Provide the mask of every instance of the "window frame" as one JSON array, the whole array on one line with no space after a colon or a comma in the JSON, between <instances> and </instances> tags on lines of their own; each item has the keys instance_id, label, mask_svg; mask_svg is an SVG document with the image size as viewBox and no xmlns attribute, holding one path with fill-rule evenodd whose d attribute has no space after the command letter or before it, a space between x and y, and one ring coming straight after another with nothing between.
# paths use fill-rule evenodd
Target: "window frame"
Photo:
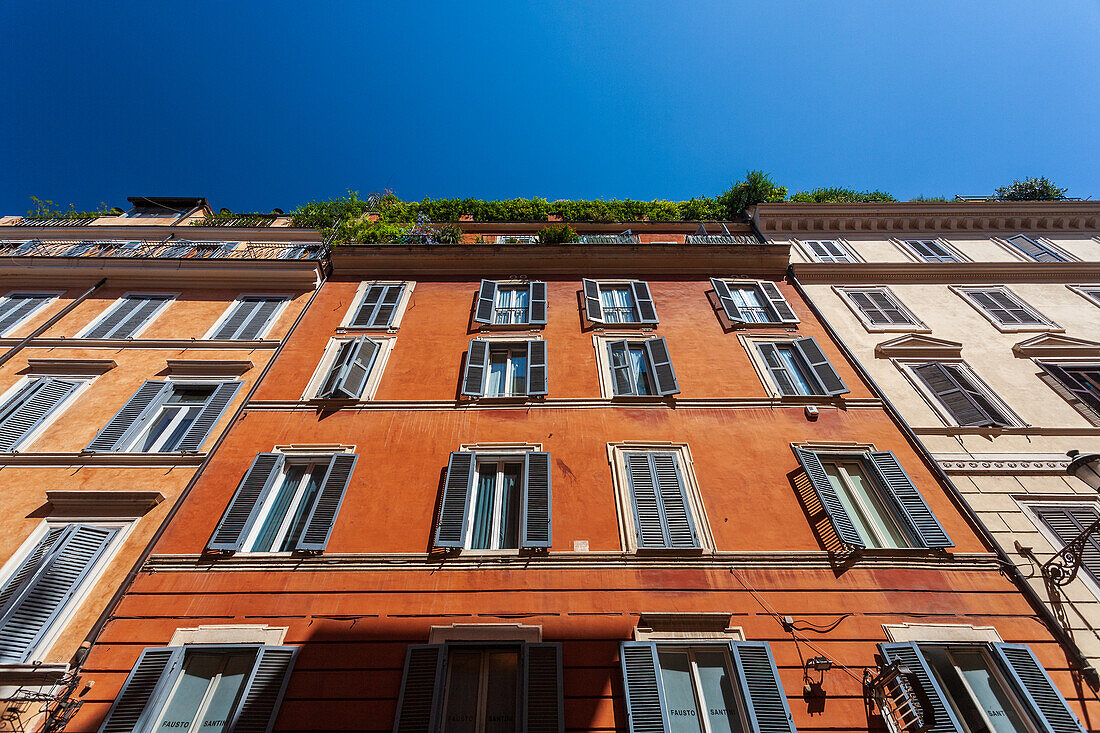
<instances>
[{"instance_id":1,"label":"window frame","mask_svg":"<svg viewBox=\"0 0 1100 733\"><path fill-rule=\"evenodd\" d=\"M1009 701L1018 717L1023 722L1026 729L1025 733L1042 733L1042 729L1032 720L1032 712L1025 707L1015 686L1006 676L1000 662L993 655L987 643L946 642L917 642L923 656L945 699L952 707L952 711L965 729L970 729L969 725L961 720L960 711L952 693L937 672L924 648L936 648L943 652L954 669L963 688L970 698L970 702L978 712L987 727L988 732L996 730L985 711L980 699L961 670L953 654L964 650L977 652L981 655L987 670L991 673L1008 697Z\"/></svg>"},{"instance_id":2,"label":"window frame","mask_svg":"<svg viewBox=\"0 0 1100 733\"><path fill-rule=\"evenodd\" d=\"M765 321L752 321L745 319L737 321L732 320L722 302L721 296L717 293L721 315L731 326L743 328L779 327L796 328L800 321L789 301L779 288L779 282L768 280L758 280L742 278L711 278L711 287L717 289L716 282L720 281L732 295L733 290L753 289L764 311L768 314L769 320ZM769 296L765 289L764 283L768 283L776 292L780 301L791 312L791 318L787 319L777 311L776 306L777 301ZM741 306L737 305L739 311Z\"/></svg>"},{"instance_id":3,"label":"window frame","mask_svg":"<svg viewBox=\"0 0 1100 733\"><path fill-rule=\"evenodd\" d=\"M1043 314L1006 285L952 285L948 287L997 329L1003 333L1032 332L1062 332L1066 330ZM1004 324L988 311L973 298L973 293L988 293L993 291L1000 292L1015 302L1015 306L1024 310L1037 319L1040 323L1016 324Z\"/></svg>"},{"instance_id":4,"label":"window frame","mask_svg":"<svg viewBox=\"0 0 1100 733\"><path fill-rule=\"evenodd\" d=\"M1098 307L1100 307L1100 284L1091 285L1087 284L1071 285L1067 284L1066 287L1070 290L1076 293Z\"/></svg>"},{"instance_id":5,"label":"window frame","mask_svg":"<svg viewBox=\"0 0 1100 733\"><path fill-rule=\"evenodd\" d=\"M662 697L666 696L663 679L663 670L660 663L661 650L688 654L689 671L696 711L704 714L698 716L697 720L703 722L702 733L713 733L705 700L702 696L702 684L696 659L696 654L701 651L721 651L724 658L724 670L734 693L741 730L750 733L754 730L747 707L750 703L746 699L746 692L733 659L730 641L684 639L682 640L654 640L657 662L657 672L661 677Z\"/></svg>"},{"instance_id":6,"label":"window frame","mask_svg":"<svg viewBox=\"0 0 1100 733\"><path fill-rule=\"evenodd\" d=\"M322 400L326 402L339 400L342 398L321 398L318 393L327 379L342 346L346 342L353 341L362 334L356 333L331 337L328 341L317 365L302 394L302 401ZM368 402L374 400L390 355L396 344L396 336L379 333L371 333L368 338L380 344L366 379L362 393L355 402Z\"/></svg>"},{"instance_id":7,"label":"window frame","mask_svg":"<svg viewBox=\"0 0 1100 733\"><path fill-rule=\"evenodd\" d=\"M662 337L655 333L640 334L635 331L620 333L611 330L592 335L600 386L601 399L618 401L661 402L676 398L679 394L678 376L675 375L675 367L672 365L677 388L677 392L662 395L653 376L653 365L647 350L643 347L644 355L649 372L650 386L654 390L652 394L615 394L615 383L610 354L610 343L624 341L629 345L640 344ZM671 365L671 354L669 355Z\"/></svg>"},{"instance_id":8,"label":"window frame","mask_svg":"<svg viewBox=\"0 0 1100 733\"><path fill-rule=\"evenodd\" d=\"M943 357L919 359L906 357L890 359L945 426L968 430L999 431L1008 428L1026 427L1028 425L974 370L964 359L955 357ZM955 367L962 371L973 389L981 393L992 406L999 411L1009 425L1005 426L963 426L958 423L945 406L914 370L914 367L930 363L937 362Z\"/></svg>"},{"instance_id":9,"label":"window frame","mask_svg":"<svg viewBox=\"0 0 1100 733\"><path fill-rule=\"evenodd\" d=\"M891 238L893 242L902 249L905 254L909 256L911 261L922 264L960 264L973 262L943 237L934 237L921 237ZM942 261L942 256L935 261L929 261L914 248L913 242L934 242L944 250L953 259L948 261Z\"/></svg>"},{"instance_id":10,"label":"window frame","mask_svg":"<svg viewBox=\"0 0 1100 733\"><path fill-rule=\"evenodd\" d=\"M265 340L279 319L284 313L293 297L286 293L271 293L249 292L238 294L233 301L223 312L217 320L203 336L202 340L215 340L214 337L228 318L232 315L236 308L248 298L256 298L279 301L279 305L272 314L268 322L255 339L217 339L219 340L235 342L248 342L254 340Z\"/></svg>"},{"instance_id":11,"label":"window frame","mask_svg":"<svg viewBox=\"0 0 1100 733\"><path fill-rule=\"evenodd\" d=\"M284 515L272 543L272 548L285 541L290 529L291 520L304 501L310 478L314 471L321 471L318 492L323 488L323 481L331 463L334 453L284 453L279 480L271 485L258 500L264 507L256 509L255 518L241 541L242 545L241 549L236 551L236 555L287 557L294 555L296 550L256 550L247 549L258 540L264 524L270 515L274 500L286 481L289 469L298 466L307 466L310 470L302 476ZM304 515L307 519L313 508L309 507Z\"/></svg>"},{"instance_id":12,"label":"window frame","mask_svg":"<svg viewBox=\"0 0 1100 733\"><path fill-rule=\"evenodd\" d=\"M651 330L659 325L660 317L656 310L656 300L647 280L637 280L629 278L607 279L583 278L581 291L582 313L585 321L595 328L625 328L647 330ZM623 288L629 293L634 320L629 322L611 322L605 318L602 297L605 288ZM600 309L601 319L597 321L590 320L586 303L584 284L585 280L595 283L600 301ZM635 292L635 283L642 283L649 295L649 302L653 305L654 316L653 320L643 320Z\"/></svg>"},{"instance_id":13,"label":"window frame","mask_svg":"<svg viewBox=\"0 0 1100 733\"><path fill-rule=\"evenodd\" d=\"M801 252L808 262L827 264L856 264L864 261L859 256L855 248L845 238L830 238L828 239L796 239L795 241ZM848 259L843 261L833 261L825 260L813 250L811 242L833 242L840 251L846 255Z\"/></svg>"},{"instance_id":14,"label":"window frame","mask_svg":"<svg viewBox=\"0 0 1100 733\"><path fill-rule=\"evenodd\" d=\"M64 295L64 291L54 290L14 289L0 296L0 304L5 303L14 296L37 296L45 298L42 302L9 326L4 332L0 334L0 338L17 338L10 335L12 331L18 329Z\"/></svg>"},{"instance_id":15,"label":"window frame","mask_svg":"<svg viewBox=\"0 0 1100 733\"><path fill-rule=\"evenodd\" d=\"M124 303L130 298L139 299L143 297L156 298L164 298L155 311L129 336L119 336L97 337L106 340L135 340L164 313L166 309L179 298L182 292L162 292L126 291L91 321L78 331L74 338L89 338L86 334L93 330L101 321L111 315L117 310L122 308Z\"/></svg>"},{"instance_id":16,"label":"window frame","mask_svg":"<svg viewBox=\"0 0 1100 733\"><path fill-rule=\"evenodd\" d=\"M874 466L870 465L864 453L817 450L817 454L828 474L828 465L834 466L838 473L848 477L849 471L843 467L847 464L856 464L878 500L883 506L885 513L865 501L849 478L839 479L857 510L863 515L878 514L878 520L884 525L891 525L903 537L907 544L902 546L889 545L889 538L884 538L879 529L873 526L873 522L865 521L874 537L860 537L864 542L864 550L877 551L889 551L921 549L921 545L912 537L913 532L897 514L895 501L886 487L882 485L882 480ZM869 538L877 544L873 547L868 543Z\"/></svg>"},{"instance_id":17,"label":"window frame","mask_svg":"<svg viewBox=\"0 0 1100 733\"><path fill-rule=\"evenodd\" d=\"M355 296L336 330L337 334L348 333L364 333L368 332L396 334L399 330L416 285L416 281L408 280L366 280L361 282L356 290ZM368 291L371 286L403 286L403 290L395 306L393 315L388 326L359 326L353 325L354 319Z\"/></svg>"},{"instance_id":18,"label":"window frame","mask_svg":"<svg viewBox=\"0 0 1100 733\"><path fill-rule=\"evenodd\" d=\"M98 375L68 374L31 372L22 376L0 395L0 408L2 408L33 380L51 377L80 382L79 386L43 418L41 422L16 444L13 446L12 453L24 453L65 412L70 408L77 398L87 390Z\"/></svg>"},{"instance_id":19,"label":"window frame","mask_svg":"<svg viewBox=\"0 0 1100 733\"><path fill-rule=\"evenodd\" d=\"M149 415L145 425L132 432L128 439L123 444L125 448L116 452L128 454L140 454L144 455L181 453L177 450L172 451L154 450L134 450L139 442L146 438L159 417L162 410L174 394L177 385L183 388L190 387L210 387L214 391L222 381L238 381L236 380L223 380L215 381L204 378L174 378L170 375L164 382L172 385L172 395L163 393L147 407L143 415ZM169 429L172 425L181 423L188 409L183 409L162 432L155 443L164 440L166 436L170 436L172 431ZM195 419L201 414L200 410Z\"/></svg>"},{"instance_id":20,"label":"window frame","mask_svg":"<svg viewBox=\"0 0 1100 733\"><path fill-rule=\"evenodd\" d=\"M459 374L459 392L464 400L476 402L484 401L497 402L524 402L545 400L549 395L549 345L542 332L519 333L514 330L505 330L501 332L491 331L475 332L469 344L478 341L486 342L486 364L481 383L483 389L487 387L489 379L489 359L493 348L526 349L528 359L525 378L525 393L515 395L490 395L483 392L477 395L466 393L466 386L470 357L470 346L468 345ZM547 363L540 365L545 374L546 392L531 393L531 347L530 342L543 342Z\"/></svg>"},{"instance_id":21,"label":"window frame","mask_svg":"<svg viewBox=\"0 0 1100 733\"><path fill-rule=\"evenodd\" d=\"M490 531L490 548L471 548L475 523L473 512L468 510L468 521L465 530L462 552L473 553L488 551L496 553L504 551L519 550L522 543L521 531L523 509L522 498L524 491L524 462L523 453L497 453L474 451L474 480L468 502L471 509L478 500L480 469L483 464L494 464L496 468L493 488L494 502ZM505 519L502 502L504 482L504 465L519 466L519 479L515 487L516 497L514 508L515 512L516 548L493 546L499 543L499 530Z\"/></svg>"},{"instance_id":22,"label":"window frame","mask_svg":"<svg viewBox=\"0 0 1100 733\"><path fill-rule=\"evenodd\" d=\"M739 338L762 385L770 398L798 402L813 402L843 399L852 392L845 382L846 391L831 396L827 391L809 395L785 395L773 378L764 356L758 346L760 344L788 345L799 339L808 337L795 334L777 335L739 334ZM795 350L796 354L809 373L807 381L823 389L828 389L819 380L808 363ZM823 354L842 383L843 378L822 349ZM808 375L803 373L804 378Z\"/></svg>"},{"instance_id":23,"label":"window frame","mask_svg":"<svg viewBox=\"0 0 1100 733\"><path fill-rule=\"evenodd\" d=\"M1038 378L1053 391L1072 409L1093 426L1100 426L1100 407L1091 405L1083 401L1066 385L1054 374L1047 368L1052 365L1064 369L1072 369L1086 367L1094 367L1100 370L1100 358L1069 358L1047 357L1032 357L1031 361L1036 369ZM1098 398L1100 398L1100 390L1098 390Z\"/></svg>"},{"instance_id":24,"label":"window frame","mask_svg":"<svg viewBox=\"0 0 1100 733\"><path fill-rule=\"evenodd\" d=\"M1032 263L1052 264L1036 259L1025 253L1013 244L1011 240L1017 237L1025 238L1035 245L1057 258L1055 262L1079 262L1080 260L1042 235L1035 236L1021 232L1014 234L994 237L994 241L1004 249L1021 261Z\"/></svg>"},{"instance_id":25,"label":"window frame","mask_svg":"<svg viewBox=\"0 0 1100 733\"><path fill-rule=\"evenodd\" d=\"M869 333L931 333L932 329L928 326L907 306L902 301L888 285L860 285L858 286L833 286L832 289L852 312ZM866 294L871 292L877 292L890 300L896 310L900 312L909 319L910 324L875 324L855 302L852 296L858 293Z\"/></svg>"}]
</instances>

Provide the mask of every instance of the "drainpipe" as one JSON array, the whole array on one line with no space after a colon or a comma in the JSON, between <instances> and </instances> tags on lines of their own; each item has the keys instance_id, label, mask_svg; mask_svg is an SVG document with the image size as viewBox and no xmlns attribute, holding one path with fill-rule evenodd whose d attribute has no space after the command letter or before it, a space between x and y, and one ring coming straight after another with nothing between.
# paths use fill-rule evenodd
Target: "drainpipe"
<instances>
[{"instance_id":1,"label":"drainpipe","mask_svg":"<svg viewBox=\"0 0 1100 733\"><path fill-rule=\"evenodd\" d=\"M31 342L55 324L98 289L105 284L107 278L102 278L82 294L64 307L56 314L0 356L0 365L4 364Z\"/></svg>"},{"instance_id":2,"label":"drainpipe","mask_svg":"<svg viewBox=\"0 0 1100 733\"><path fill-rule=\"evenodd\" d=\"M987 528L940 465L913 431L890 400L855 356L806 292L796 276L793 264L788 266L788 277L804 301L849 362L876 396L881 399L891 419L902 431L911 445L934 474L969 522L978 532L987 545L994 549L1002 570L1020 590L1047 627L1064 648L1069 656L1093 691L1100 691L1100 674L1090 664L1068 632L1063 628L1045 602L1023 576L1019 569L1000 546Z\"/></svg>"}]
</instances>

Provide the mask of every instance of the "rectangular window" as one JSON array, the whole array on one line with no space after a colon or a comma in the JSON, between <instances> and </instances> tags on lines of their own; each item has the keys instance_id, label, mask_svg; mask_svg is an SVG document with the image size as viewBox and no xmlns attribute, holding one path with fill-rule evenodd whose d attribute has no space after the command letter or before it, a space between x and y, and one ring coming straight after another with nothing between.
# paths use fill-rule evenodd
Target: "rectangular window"
<instances>
[{"instance_id":1,"label":"rectangular window","mask_svg":"<svg viewBox=\"0 0 1100 733\"><path fill-rule=\"evenodd\" d=\"M600 285L600 301L605 323L634 323L637 319L634 306L632 291L629 287L617 285Z\"/></svg>"},{"instance_id":2,"label":"rectangular window","mask_svg":"<svg viewBox=\"0 0 1100 733\"><path fill-rule=\"evenodd\" d=\"M1069 288L1074 291L1082 295L1088 299L1094 304L1100 306L1100 285L1070 285Z\"/></svg>"},{"instance_id":3,"label":"rectangular window","mask_svg":"<svg viewBox=\"0 0 1100 733\"><path fill-rule=\"evenodd\" d=\"M1061 262L1070 261L1067 256L1054 247L1037 238L1033 238L1025 235L1014 235L1005 240L1018 252L1037 262Z\"/></svg>"},{"instance_id":4,"label":"rectangular window","mask_svg":"<svg viewBox=\"0 0 1100 733\"><path fill-rule=\"evenodd\" d=\"M542 396L548 393L547 341L536 339L520 342L505 342L483 339L475 339L470 342L463 377L462 394L467 396L495 398L510 397Z\"/></svg>"},{"instance_id":5,"label":"rectangular window","mask_svg":"<svg viewBox=\"0 0 1100 733\"><path fill-rule=\"evenodd\" d=\"M851 253L837 240L804 240L803 244L809 248L813 256L817 261L825 263L853 263L855 260Z\"/></svg>"},{"instance_id":6,"label":"rectangular window","mask_svg":"<svg viewBox=\"0 0 1100 733\"><path fill-rule=\"evenodd\" d=\"M372 283L366 289L352 319L348 325L353 328L386 328L393 327L396 322L401 301L406 289L406 283Z\"/></svg>"},{"instance_id":7,"label":"rectangular window","mask_svg":"<svg viewBox=\"0 0 1100 733\"><path fill-rule=\"evenodd\" d=\"M0 408L0 452L13 451L21 447L29 436L73 395L82 384L84 380L56 377L33 377L21 386Z\"/></svg>"},{"instance_id":8,"label":"rectangular window","mask_svg":"<svg viewBox=\"0 0 1100 733\"><path fill-rule=\"evenodd\" d=\"M1094 502L1077 502L1070 504L1043 503L1030 504L1030 509L1057 540L1054 548L1059 551L1072 542L1100 518L1100 514ZM1086 540L1082 557L1082 567L1095 582L1100 583L1100 540L1094 532Z\"/></svg>"},{"instance_id":9,"label":"rectangular window","mask_svg":"<svg viewBox=\"0 0 1100 733\"><path fill-rule=\"evenodd\" d=\"M547 313L547 287L545 282L535 281L519 284L482 280L478 292L473 321L487 325L545 325Z\"/></svg>"},{"instance_id":10,"label":"rectangular window","mask_svg":"<svg viewBox=\"0 0 1100 733\"><path fill-rule=\"evenodd\" d=\"M677 454L672 452L648 452L627 452L623 455L633 508L637 547L643 549L700 548L700 544Z\"/></svg>"},{"instance_id":11,"label":"rectangular window","mask_svg":"<svg viewBox=\"0 0 1100 733\"><path fill-rule=\"evenodd\" d=\"M527 345L489 344L489 363L484 396L493 397L523 396L527 394L526 386L527 364Z\"/></svg>"},{"instance_id":12,"label":"rectangular window","mask_svg":"<svg viewBox=\"0 0 1100 733\"><path fill-rule=\"evenodd\" d=\"M936 362L908 365L912 371L927 388L955 423L961 426L1011 426L1013 422L1002 408L996 403L985 385L963 363Z\"/></svg>"},{"instance_id":13,"label":"rectangular window","mask_svg":"<svg viewBox=\"0 0 1100 733\"><path fill-rule=\"evenodd\" d=\"M124 339L134 337L163 310L172 299L170 295L146 294L128 294L94 322L80 336L86 338Z\"/></svg>"},{"instance_id":14,"label":"rectangular window","mask_svg":"<svg viewBox=\"0 0 1100 733\"><path fill-rule=\"evenodd\" d=\"M519 681L520 663L520 652L518 648L505 649L479 648L454 648L449 651L443 709L443 733L506 733L518 730L520 689Z\"/></svg>"},{"instance_id":15,"label":"rectangular window","mask_svg":"<svg viewBox=\"0 0 1100 733\"><path fill-rule=\"evenodd\" d=\"M938 239L907 239L902 241L920 258L926 263L958 263L964 261L955 252Z\"/></svg>"},{"instance_id":16,"label":"rectangular window","mask_svg":"<svg viewBox=\"0 0 1100 733\"><path fill-rule=\"evenodd\" d=\"M898 326L911 326L918 327L923 325L914 315L905 308L891 290L885 287L876 288L844 289L843 293L856 308L866 323L871 326L887 327Z\"/></svg>"},{"instance_id":17,"label":"rectangular window","mask_svg":"<svg viewBox=\"0 0 1100 733\"><path fill-rule=\"evenodd\" d=\"M669 355L666 342L662 337L641 341L611 341L607 344L612 387L615 396L642 396L653 395L666 396L680 393L678 383Z\"/></svg>"},{"instance_id":18,"label":"rectangular window","mask_svg":"<svg viewBox=\"0 0 1100 733\"><path fill-rule=\"evenodd\" d=\"M782 396L834 396L850 392L815 340L811 337L798 339L788 342L756 342L756 348L776 388Z\"/></svg>"},{"instance_id":19,"label":"rectangular window","mask_svg":"<svg viewBox=\"0 0 1100 733\"><path fill-rule=\"evenodd\" d=\"M227 651L207 651L194 650L186 653L175 687L170 692L163 711L153 725L153 729L204 730L226 730L233 703L237 700L255 660L255 652L248 650L237 653Z\"/></svg>"},{"instance_id":20,"label":"rectangular window","mask_svg":"<svg viewBox=\"0 0 1100 733\"><path fill-rule=\"evenodd\" d=\"M125 450L137 452L172 452L178 449L183 437L196 421L216 388L212 385L173 385L160 406L150 417L148 428L135 436L132 442Z\"/></svg>"},{"instance_id":21,"label":"rectangular window","mask_svg":"<svg viewBox=\"0 0 1100 733\"><path fill-rule=\"evenodd\" d=\"M850 518L865 546L871 548L890 548L911 547L910 542L891 511L889 500L869 477L862 462L858 460L831 459L822 461L829 480L845 512Z\"/></svg>"},{"instance_id":22,"label":"rectangular window","mask_svg":"<svg viewBox=\"0 0 1100 733\"><path fill-rule=\"evenodd\" d=\"M383 345L382 341L361 336L359 337L340 341L327 373L318 390L317 397L324 399L361 399Z\"/></svg>"},{"instance_id":23,"label":"rectangular window","mask_svg":"<svg viewBox=\"0 0 1100 733\"><path fill-rule=\"evenodd\" d=\"M612 324L656 324L658 321L652 297L647 283L642 281L614 282L601 282L585 279L583 283L586 317L591 323Z\"/></svg>"},{"instance_id":24,"label":"rectangular window","mask_svg":"<svg viewBox=\"0 0 1100 733\"><path fill-rule=\"evenodd\" d=\"M242 296L234 303L210 338L218 340L253 340L263 338L267 333L277 313L287 301L285 297L273 296Z\"/></svg>"},{"instance_id":25,"label":"rectangular window","mask_svg":"<svg viewBox=\"0 0 1100 733\"><path fill-rule=\"evenodd\" d=\"M6 336L16 327L57 297L54 293L12 293L0 299L0 336Z\"/></svg>"},{"instance_id":26,"label":"rectangular window","mask_svg":"<svg viewBox=\"0 0 1100 733\"><path fill-rule=\"evenodd\" d=\"M1100 364L1090 364L1068 363L1058 364L1040 361L1039 366L1054 379L1065 397L1081 412L1094 421L1100 419Z\"/></svg>"},{"instance_id":27,"label":"rectangular window","mask_svg":"<svg viewBox=\"0 0 1100 733\"><path fill-rule=\"evenodd\" d=\"M959 290L966 298L993 322L1007 328L1020 327L1047 327L1054 326L1053 322L1049 321L1008 289L1003 287L993 288L967 288Z\"/></svg>"},{"instance_id":28,"label":"rectangular window","mask_svg":"<svg viewBox=\"0 0 1100 733\"><path fill-rule=\"evenodd\" d=\"M738 282L712 278L711 284L728 319L734 323L775 324L785 324L798 323L798 319L774 282L766 281Z\"/></svg>"}]
</instances>

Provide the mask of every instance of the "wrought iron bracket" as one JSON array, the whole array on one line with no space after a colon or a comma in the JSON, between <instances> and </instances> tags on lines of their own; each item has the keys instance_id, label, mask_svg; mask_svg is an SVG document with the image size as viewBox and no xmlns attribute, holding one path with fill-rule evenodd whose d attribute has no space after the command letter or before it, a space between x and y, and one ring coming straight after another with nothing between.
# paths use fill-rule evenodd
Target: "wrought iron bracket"
<instances>
[{"instance_id":1,"label":"wrought iron bracket","mask_svg":"<svg viewBox=\"0 0 1100 733\"><path fill-rule=\"evenodd\" d=\"M1088 526L1075 538L1068 543L1052 557L1040 566L1040 571L1047 581L1059 587L1065 586L1075 579L1081 567L1085 548L1090 539L1100 528L1100 518Z\"/></svg>"}]
</instances>

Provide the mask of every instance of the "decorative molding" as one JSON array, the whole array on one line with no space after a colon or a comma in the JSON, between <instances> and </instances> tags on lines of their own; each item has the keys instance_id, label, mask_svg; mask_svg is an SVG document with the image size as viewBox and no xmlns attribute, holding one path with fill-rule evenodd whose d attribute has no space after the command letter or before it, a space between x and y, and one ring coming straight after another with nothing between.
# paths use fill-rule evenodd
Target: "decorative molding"
<instances>
[{"instance_id":1,"label":"decorative molding","mask_svg":"<svg viewBox=\"0 0 1100 733\"><path fill-rule=\"evenodd\" d=\"M238 625L201 625L191 628L177 628L172 636L168 646L183 646L189 644L259 644L276 646L283 645L289 627L274 627L263 624L240 624Z\"/></svg>"},{"instance_id":2,"label":"decorative molding","mask_svg":"<svg viewBox=\"0 0 1100 733\"><path fill-rule=\"evenodd\" d=\"M281 342L277 340L207 340L195 338L191 339L94 339L51 337L33 339L27 344L27 348L64 348L87 349L101 348L113 350L126 349L167 349L178 351L189 349L207 349L252 351L257 350L276 349ZM5 337L0 339L0 348L14 346L20 342L21 338Z\"/></svg>"},{"instance_id":3,"label":"decorative molding","mask_svg":"<svg viewBox=\"0 0 1100 733\"><path fill-rule=\"evenodd\" d=\"M0 453L0 465L39 466L63 467L98 466L170 467L179 466L199 466L206 457L205 453L57 453Z\"/></svg>"},{"instance_id":4,"label":"decorative molding","mask_svg":"<svg viewBox=\"0 0 1100 733\"><path fill-rule=\"evenodd\" d=\"M354 453L356 449L356 445L350 445L330 443L322 444L305 444L297 443L293 444L277 445L273 446L272 451L292 457L297 456L331 455L342 453Z\"/></svg>"},{"instance_id":5,"label":"decorative molding","mask_svg":"<svg viewBox=\"0 0 1100 733\"><path fill-rule=\"evenodd\" d=\"M542 625L534 625L495 623L472 624L456 623L449 626L431 626L429 633L428 644L437 644L449 641L504 642L517 642L538 643L542 642Z\"/></svg>"},{"instance_id":6,"label":"decorative molding","mask_svg":"<svg viewBox=\"0 0 1100 733\"><path fill-rule=\"evenodd\" d=\"M1017 358L1048 357L1056 358L1063 357L1100 357L1100 342L1093 341L1054 333L1043 333L1020 342L1013 346L1012 351Z\"/></svg>"},{"instance_id":7,"label":"decorative molding","mask_svg":"<svg viewBox=\"0 0 1100 733\"><path fill-rule=\"evenodd\" d=\"M242 375L254 367L253 362L248 360L205 360L167 359L167 374L174 376L233 377Z\"/></svg>"},{"instance_id":8,"label":"decorative molding","mask_svg":"<svg viewBox=\"0 0 1100 733\"><path fill-rule=\"evenodd\" d=\"M952 358L956 359L961 357L962 343L933 337L923 334L907 334L878 344L875 348L875 357L880 358Z\"/></svg>"},{"instance_id":9,"label":"decorative molding","mask_svg":"<svg viewBox=\"0 0 1100 733\"><path fill-rule=\"evenodd\" d=\"M815 405L820 409L866 409L883 410L883 402L876 398L852 398L816 396L790 396L779 398L706 399L649 398L644 401L626 402L621 398L607 399L571 399L563 398L503 403L471 402L448 400L392 401L297 400L254 400L246 404L247 411L296 411L325 412L346 410L361 411L423 411L444 410L448 411L516 409L528 410L569 408L586 409L723 409L795 408L801 410L807 405Z\"/></svg>"},{"instance_id":10,"label":"decorative molding","mask_svg":"<svg viewBox=\"0 0 1100 733\"><path fill-rule=\"evenodd\" d=\"M913 432L918 435L936 435L951 436L974 435L993 437L1004 435L1039 436L1095 436L1100 435L1100 427L1057 427L1025 425L1013 427L996 427L932 426L912 427Z\"/></svg>"},{"instance_id":11,"label":"decorative molding","mask_svg":"<svg viewBox=\"0 0 1100 733\"><path fill-rule=\"evenodd\" d=\"M1100 280L1100 262L1055 262L1051 263L1015 262L920 263L912 262L833 263L792 263L794 275L804 284L867 285L941 283L976 285L1002 285L1008 283L1049 283L1064 284L1071 281Z\"/></svg>"},{"instance_id":12,"label":"decorative molding","mask_svg":"<svg viewBox=\"0 0 1100 733\"><path fill-rule=\"evenodd\" d=\"M933 455L945 472L961 474L1059 474L1064 475L1069 462L1067 457L1057 454L1030 454L974 455L966 457L947 455Z\"/></svg>"},{"instance_id":13,"label":"decorative molding","mask_svg":"<svg viewBox=\"0 0 1100 733\"><path fill-rule=\"evenodd\" d=\"M206 287L242 289L261 288L300 291L311 291L319 284L320 264L317 260L297 260L229 258L211 259L13 256L0 258L0 284L18 283L18 287L86 287L104 277L116 288L178 288L199 283ZM0 233L4 239L36 239L42 236L41 231L21 238L5 227ZM96 233L94 239L113 239ZM235 235L230 241L240 241L240 235ZM125 239L133 239L134 234L127 234ZM87 229L82 233L87 240Z\"/></svg>"},{"instance_id":14,"label":"decorative molding","mask_svg":"<svg viewBox=\"0 0 1100 733\"><path fill-rule=\"evenodd\" d=\"M1000 643L1002 639L995 627L958 624L922 624L905 623L901 624L883 624L882 628L891 642L985 642Z\"/></svg>"},{"instance_id":15,"label":"decorative molding","mask_svg":"<svg viewBox=\"0 0 1100 733\"><path fill-rule=\"evenodd\" d=\"M22 372L36 374L50 374L79 376L90 375L101 375L115 368L118 364L112 359L75 359L53 358L29 358L27 361L28 367Z\"/></svg>"},{"instance_id":16,"label":"decorative molding","mask_svg":"<svg viewBox=\"0 0 1100 733\"><path fill-rule=\"evenodd\" d=\"M35 685L48 686L56 683L70 671L69 663L55 663L10 663L0 664L0 685L8 688L27 685Z\"/></svg>"},{"instance_id":17,"label":"decorative molding","mask_svg":"<svg viewBox=\"0 0 1100 733\"><path fill-rule=\"evenodd\" d=\"M80 490L47 490L46 495L53 508L51 516L64 515L68 516L81 515L114 516L140 516L165 500L165 495L159 491L124 490L120 491Z\"/></svg>"},{"instance_id":18,"label":"decorative molding","mask_svg":"<svg viewBox=\"0 0 1100 733\"><path fill-rule=\"evenodd\" d=\"M744 640L743 629L731 626L732 617L730 613L721 612L713 613L673 612L658 613L642 612L633 633L633 638L638 641L675 640L682 639L707 639Z\"/></svg>"}]
</instances>

